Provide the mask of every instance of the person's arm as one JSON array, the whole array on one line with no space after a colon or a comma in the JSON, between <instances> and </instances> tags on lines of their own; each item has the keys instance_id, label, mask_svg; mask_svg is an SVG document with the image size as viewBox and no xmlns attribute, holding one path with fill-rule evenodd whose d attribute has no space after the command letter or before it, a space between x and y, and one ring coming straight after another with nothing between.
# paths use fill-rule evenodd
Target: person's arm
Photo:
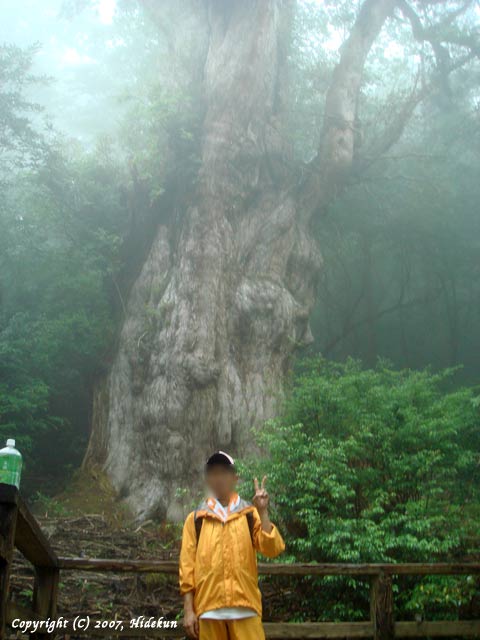
<instances>
[{"instance_id":1,"label":"person's arm","mask_svg":"<svg viewBox=\"0 0 480 640\"><path fill-rule=\"evenodd\" d=\"M255 492L253 503L256 508L256 512L254 512L254 520L253 535L254 545L257 550L264 555L272 558L277 556L285 550L285 544L276 526L270 520L268 511L269 497L265 487L266 475L262 481L260 486L256 477L254 480Z\"/></svg>"},{"instance_id":2,"label":"person's arm","mask_svg":"<svg viewBox=\"0 0 480 640\"><path fill-rule=\"evenodd\" d=\"M273 525L270 520L268 510L258 511L260 519L262 532L263 531L267 533L271 533L273 529Z\"/></svg>"},{"instance_id":3,"label":"person's arm","mask_svg":"<svg viewBox=\"0 0 480 640\"><path fill-rule=\"evenodd\" d=\"M196 640L199 636L199 626L193 603L195 590L194 573L196 550L196 537L194 521L194 513L192 512L187 518L183 527L182 540L179 563L179 572L180 592L184 599L184 625L187 635L191 638Z\"/></svg>"}]
</instances>

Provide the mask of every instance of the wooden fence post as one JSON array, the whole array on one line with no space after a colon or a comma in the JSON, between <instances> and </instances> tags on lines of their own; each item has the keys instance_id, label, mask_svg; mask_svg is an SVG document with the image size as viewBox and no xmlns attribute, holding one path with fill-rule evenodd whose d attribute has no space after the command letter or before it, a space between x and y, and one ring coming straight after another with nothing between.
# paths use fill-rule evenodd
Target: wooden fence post
<instances>
[{"instance_id":1,"label":"wooden fence post","mask_svg":"<svg viewBox=\"0 0 480 640\"><path fill-rule=\"evenodd\" d=\"M17 515L17 506L13 489L13 486L10 491L9 499L0 502L0 640L4 640L6 636L7 613L7 609L9 589L9 583L14 546Z\"/></svg>"},{"instance_id":2,"label":"wooden fence post","mask_svg":"<svg viewBox=\"0 0 480 640\"><path fill-rule=\"evenodd\" d=\"M54 567L41 567L35 566L35 575L33 597L33 610L40 618L54 618L56 614L56 610L59 578L59 570ZM52 637L56 634L51 634L45 632L33 634L31 639L38 640L42 640L45 638Z\"/></svg>"},{"instance_id":3,"label":"wooden fence post","mask_svg":"<svg viewBox=\"0 0 480 640\"><path fill-rule=\"evenodd\" d=\"M392 640L394 636L393 601L392 576L380 571L380 573L373 577L371 591L371 619L373 627L373 636L374 640Z\"/></svg>"}]
</instances>

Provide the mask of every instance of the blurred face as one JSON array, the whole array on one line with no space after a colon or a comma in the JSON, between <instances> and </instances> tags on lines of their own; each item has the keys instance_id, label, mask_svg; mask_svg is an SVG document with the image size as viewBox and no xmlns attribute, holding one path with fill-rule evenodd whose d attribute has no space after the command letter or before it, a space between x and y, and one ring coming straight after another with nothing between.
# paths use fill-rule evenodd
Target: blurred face
<instances>
[{"instance_id":1,"label":"blurred face","mask_svg":"<svg viewBox=\"0 0 480 640\"><path fill-rule=\"evenodd\" d=\"M234 493L236 488L238 477L235 472L222 465L214 465L206 471L206 483L210 493L220 501L228 501L232 493Z\"/></svg>"}]
</instances>

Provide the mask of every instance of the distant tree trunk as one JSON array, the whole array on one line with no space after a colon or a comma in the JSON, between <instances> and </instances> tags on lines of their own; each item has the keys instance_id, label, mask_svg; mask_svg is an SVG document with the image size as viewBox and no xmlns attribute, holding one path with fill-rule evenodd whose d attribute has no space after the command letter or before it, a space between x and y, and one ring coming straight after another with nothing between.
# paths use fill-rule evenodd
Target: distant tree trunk
<instances>
[{"instance_id":1,"label":"distant tree trunk","mask_svg":"<svg viewBox=\"0 0 480 640\"><path fill-rule=\"evenodd\" d=\"M371 240L366 234L362 234L362 248L364 264L364 290L366 318L366 329L365 362L370 366L374 366L377 358L377 316L378 312L374 292L374 283L373 262Z\"/></svg>"},{"instance_id":2,"label":"distant tree trunk","mask_svg":"<svg viewBox=\"0 0 480 640\"><path fill-rule=\"evenodd\" d=\"M310 229L311 217L338 192L353 155L353 125L362 69L366 55L394 3L387 0L367 0L343 52L326 103L327 111L319 156L302 186L289 173L282 133L282 94L291 0L208 1L209 45L203 71L204 116L200 164L194 195L186 206L179 231L160 224L148 256L126 302L127 311L111 373L95 393L92 436L84 464L102 464L115 486L140 518L156 515L178 520L183 514L177 489L198 487L205 458L216 447L242 454L251 449L250 429L273 415L295 347L310 340L309 321L322 260Z\"/></svg>"}]
</instances>

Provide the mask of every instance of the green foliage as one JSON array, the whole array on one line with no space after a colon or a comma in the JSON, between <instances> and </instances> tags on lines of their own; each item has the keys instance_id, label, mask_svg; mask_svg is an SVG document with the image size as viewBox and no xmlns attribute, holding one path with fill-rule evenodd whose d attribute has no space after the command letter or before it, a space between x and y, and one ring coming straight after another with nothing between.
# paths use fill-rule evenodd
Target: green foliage
<instances>
[{"instance_id":1,"label":"green foliage","mask_svg":"<svg viewBox=\"0 0 480 640\"><path fill-rule=\"evenodd\" d=\"M35 505L35 511L43 514L47 514L52 517L62 517L71 515L71 512L66 507L64 503L50 496L46 495L39 491L36 491L32 497Z\"/></svg>"},{"instance_id":2,"label":"green foliage","mask_svg":"<svg viewBox=\"0 0 480 640\"><path fill-rule=\"evenodd\" d=\"M46 80L35 76L30 73L31 60L38 47L33 46L25 51L13 45L2 44L0 48L0 85L1 89L0 104L0 156L1 160L0 185L7 179L9 171L16 167L29 167L35 164L43 155L46 149L44 137L32 123L32 116L38 115L41 111L41 106L25 97L27 90Z\"/></svg>"},{"instance_id":3,"label":"green foliage","mask_svg":"<svg viewBox=\"0 0 480 640\"><path fill-rule=\"evenodd\" d=\"M29 114L40 112L24 98L23 92L34 81L28 73L32 52L23 52L11 46L0 49L0 72L5 80L0 96L0 119L4 138L0 139L0 151L10 159L8 181L4 182L0 200L0 441L14 435L25 458L24 488L37 487L39 479L58 482L69 468L79 462L85 440L92 385L114 336L113 295L118 295L113 284L121 265L120 251L129 216L124 190L125 178L123 170L106 153L104 145L88 156L73 145L67 145L57 136L48 141Z\"/></svg>"},{"instance_id":4,"label":"green foliage","mask_svg":"<svg viewBox=\"0 0 480 640\"><path fill-rule=\"evenodd\" d=\"M291 556L297 561L364 562L439 561L463 556L473 550L480 521L478 502L480 490L476 475L480 450L479 412L473 390L445 391L453 371L433 375L428 371L394 371L384 362L373 370L363 370L357 361L350 360L345 364L337 364L320 359L303 362L286 403L282 417L267 424L256 436L258 443L268 456L247 464L248 475L266 473ZM365 613L368 593L366 585L359 581L330 578L319 582L318 598L308 606L324 618L339 616L361 617ZM425 581L406 597L396 598L399 606L410 612L426 609L426 593L434 597L446 589L450 598L438 597L438 604L460 602L471 593L453 580Z\"/></svg>"},{"instance_id":5,"label":"green foliage","mask_svg":"<svg viewBox=\"0 0 480 640\"><path fill-rule=\"evenodd\" d=\"M112 282L119 268L120 226L125 206L118 197L111 201L120 179L113 170L105 171L94 161L74 160L60 163L53 157L42 169L42 175L23 178L20 185L10 191L9 209L0 212L0 235L9 239L3 251L0 285L2 304L0 311L0 437L14 435L26 456L28 477L51 475L61 477L65 472L65 464L77 464L86 433L90 392L102 358L106 355L115 330L112 301ZM58 464L58 450L65 452L62 463ZM70 175L74 170L75 180Z\"/></svg>"},{"instance_id":6,"label":"green foliage","mask_svg":"<svg viewBox=\"0 0 480 640\"><path fill-rule=\"evenodd\" d=\"M478 580L473 576L462 577L454 576L430 576L420 580L403 580L402 589L397 597L407 613L416 616L420 616L424 619L458 619L459 611L461 611L478 598L479 592Z\"/></svg>"}]
</instances>

